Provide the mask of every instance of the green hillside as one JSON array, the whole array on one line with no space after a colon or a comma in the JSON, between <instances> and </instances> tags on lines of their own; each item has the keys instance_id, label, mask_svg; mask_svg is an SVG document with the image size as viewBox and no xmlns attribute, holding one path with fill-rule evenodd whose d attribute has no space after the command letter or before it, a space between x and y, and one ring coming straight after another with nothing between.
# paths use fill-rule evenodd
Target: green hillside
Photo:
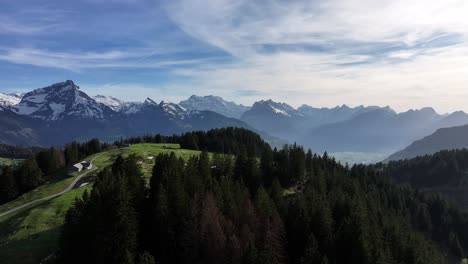
<instances>
[{"instance_id":1,"label":"green hillside","mask_svg":"<svg viewBox=\"0 0 468 264\"><path fill-rule=\"evenodd\" d=\"M88 190L92 187L86 187L73 190L61 196L38 205L32 208L22 210L16 213L0 218L0 258L3 263L8 263L13 264L18 263L38 263L53 253L57 248L61 225L63 224L65 214L75 198L82 195L85 190Z\"/></svg>"},{"instance_id":2,"label":"green hillside","mask_svg":"<svg viewBox=\"0 0 468 264\"><path fill-rule=\"evenodd\" d=\"M0 260L5 263L40 263L40 261L54 253L57 249L59 232L64 220L64 216L74 199L81 196L85 190L91 190L91 185L73 190L59 197L39 203L0 218ZM160 153L167 153L174 152L177 156L185 159L200 153L199 151L181 149L178 144L148 144L137 144L124 148L112 150L90 156L85 160L90 160L97 155L101 155L95 161L95 165L101 169L112 164L118 155L128 156L133 154L141 157L143 171L146 177L150 177L152 168L154 165L154 160L147 159L151 156L156 156ZM49 196L64 190L79 174L67 174L64 170L53 176L54 180L27 193L15 200L0 206L0 213L11 209L31 201Z\"/></svg>"},{"instance_id":3,"label":"green hillside","mask_svg":"<svg viewBox=\"0 0 468 264\"><path fill-rule=\"evenodd\" d=\"M134 144L127 147L111 150L106 152L95 160L94 164L99 167L102 168L106 167L112 164L119 155L126 157L130 155L137 155L141 159L143 172L146 177L150 177L152 169L154 165L154 159L152 160L148 159L148 157L155 157L161 153L169 153L174 152L177 157L182 157L184 160L194 155L199 155L200 151L191 150L185 149L181 149L179 144L164 144L145 143L141 144Z\"/></svg>"},{"instance_id":4,"label":"green hillside","mask_svg":"<svg viewBox=\"0 0 468 264\"><path fill-rule=\"evenodd\" d=\"M8 166L17 164L21 162L22 161L21 159L17 159L3 158L0 157L0 166Z\"/></svg>"}]
</instances>

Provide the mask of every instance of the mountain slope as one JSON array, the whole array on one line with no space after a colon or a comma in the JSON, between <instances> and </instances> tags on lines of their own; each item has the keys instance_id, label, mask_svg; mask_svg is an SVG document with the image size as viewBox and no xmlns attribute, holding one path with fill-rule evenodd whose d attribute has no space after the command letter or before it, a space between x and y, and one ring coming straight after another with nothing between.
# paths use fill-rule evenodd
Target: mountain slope
<instances>
[{"instance_id":1,"label":"mountain slope","mask_svg":"<svg viewBox=\"0 0 468 264\"><path fill-rule=\"evenodd\" d=\"M100 104L83 92L70 80L63 82L29 92L24 95L19 104L11 107L12 110L17 114L45 120L61 120L68 117L83 119L102 119L106 118L114 112L108 107L102 104Z\"/></svg>"},{"instance_id":2,"label":"mountain slope","mask_svg":"<svg viewBox=\"0 0 468 264\"><path fill-rule=\"evenodd\" d=\"M457 149L468 148L468 125L460 126L447 128L443 128L439 129L434 133L420 140L414 142L404 149L393 154L387 160L395 160L411 158L418 156L426 155L435 153L442 150L448 150Z\"/></svg>"},{"instance_id":3,"label":"mountain slope","mask_svg":"<svg viewBox=\"0 0 468 264\"><path fill-rule=\"evenodd\" d=\"M305 119L303 114L289 105L288 104L275 102L270 100L255 102L251 109L242 115L241 119L250 125L261 131L266 131L271 134L278 137L291 139L295 141L296 137L298 124L303 123Z\"/></svg>"},{"instance_id":4,"label":"mountain slope","mask_svg":"<svg viewBox=\"0 0 468 264\"><path fill-rule=\"evenodd\" d=\"M250 109L250 107L235 103L226 101L222 98L217 96L199 96L193 95L186 100L180 102L179 105L189 110L201 110L199 111L207 110L211 111L216 112L225 116L235 118L240 118L242 115L244 113Z\"/></svg>"}]
</instances>

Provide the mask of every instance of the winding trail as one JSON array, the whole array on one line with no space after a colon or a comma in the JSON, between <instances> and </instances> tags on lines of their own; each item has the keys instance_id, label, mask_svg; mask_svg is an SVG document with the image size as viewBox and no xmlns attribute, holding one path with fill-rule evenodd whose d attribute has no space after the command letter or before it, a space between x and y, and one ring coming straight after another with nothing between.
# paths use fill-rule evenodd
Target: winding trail
<instances>
[{"instance_id":1,"label":"winding trail","mask_svg":"<svg viewBox=\"0 0 468 264\"><path fill-rule=\"evenodd\" d=\"M85 176L92 172L97 171L95 170L100 169L92 163L96 160L95 159L104 154L105 153L101 153L97 155L89 162L94 165L93 166L93 168L80 175L75 178L69 186L62 191L56 194L52 195L32 201L14 208L9 210L2 213L0 213L0 217L2 217L17 211L24 208L38 203L44 201L55 198L62 195L67 192L68 192L73 189L73 188L77 183L81 179Z\"/></svg>"}]
</instances>

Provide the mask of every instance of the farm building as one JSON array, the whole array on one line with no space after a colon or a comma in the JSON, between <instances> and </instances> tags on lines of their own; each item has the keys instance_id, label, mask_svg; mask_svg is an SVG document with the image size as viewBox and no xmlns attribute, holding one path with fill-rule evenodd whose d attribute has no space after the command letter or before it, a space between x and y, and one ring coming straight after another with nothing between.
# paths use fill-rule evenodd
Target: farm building
<instances>
[{"instance_id":1,"label":"farm building","mask_svg":"<svg viewBox=\"0 0 468 264\"><path fill-rule=\"evenodd\" d=\"M93 168L92 163L86 162L87 161L82 161L82 162L75 164L70 168L70 172L80 172L83 170L89 169L88 170Z\"/></svg>"}]
</instances>

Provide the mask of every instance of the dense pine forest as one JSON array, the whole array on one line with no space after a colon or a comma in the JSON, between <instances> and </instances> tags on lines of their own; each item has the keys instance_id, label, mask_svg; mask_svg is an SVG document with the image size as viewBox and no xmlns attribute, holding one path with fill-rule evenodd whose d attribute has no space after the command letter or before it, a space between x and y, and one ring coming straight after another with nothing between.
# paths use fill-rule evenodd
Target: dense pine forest
<instances>
[{"instance_id":1,"label":"dense pine forest","mask_svg":"<svg viewBox=\"0 0 468 264\"><path fill-rule=\"evenodd\" d=\"M140 137L134 137L114 142L114 145L119 146L123 146L127 144L148 143L179 143L182 149L201 150L212 152L237 155L242 154L246 156L259 156L271 147L257 134L252 132L252 131L241 128L228 127L226 128L213 129L208 131L197 131L184 133L180 135L165 136L160 134L154 135L148 135Z\"/></svg>"},{"instance_id":2,"label":"dense pine forest","mask_svg":"<svg viewBox=\"0 0 468 264\"><path fill-rule=\"evenodd\" d=\"M61 263L426 263L446 263L463 257L468 247L468 215L454 207L437 195L423 194L408 186L399 186L373 168L364 166L345 167L326 155L319 156L296 145L290 145L280 150L265 148L258 157L254 152L234 155L202 153L185 161L167 153L157 156L150 183L145 183L135 157L119 157L112 166L99 173L93 190L77 200L67 214L61 241L61 250L57 261Z\"/></svg>"},{"instance_id":3,"label":"dense pine forest","mask_svg":"<svg viewBox=\"0 0 468 264\"><path fill-rule=\"evenodd\" d=\"M405 160L391 161L387 164L378 164L374 166L377 169L383 170L387 176L389 176L403 182L407 182L417 187L438 187L443 186L458 187L468 185L468 149L461 149L459 150L446 150L438 152L432 155L427 155Z\"/></svg>"},{"instance_id":4,"label":"dense pine forest","mask_svg":"<svg viewBox=\"0 0 468 264\"><path fill-rule=\"evenodd\" d=\"M400 180L419 169L434 178L440 177L433 168L446 169L449 160L455 158L461 172L465 151L452 151L408 161L402 161L372 166L356 165L350 168L337 162L326 154L318 155L295 144L273 149L256 134L245 129L227 128L169 136L156 135L123 139L111 145L94 140L83 143L72 142L61 148L42 150L16 167L4 167L0 176L1 201L6 202L40 185L54 173L88 156L101 151L138 143L178 143L184 148L204 151L199 155L184 160L173 154L161 154L156 157L150 181L145 180L136 156L117 157L113 165L100 171L92 190L75 201L67 213L60 241L60 249L54 263L310 263L457 263L468 253L468 214L449 203L441 195L420 192L409 185L396 184L393 178ZM433 165L434 158L441 161L439 165Z\"/></svg>"}]
</instances>

